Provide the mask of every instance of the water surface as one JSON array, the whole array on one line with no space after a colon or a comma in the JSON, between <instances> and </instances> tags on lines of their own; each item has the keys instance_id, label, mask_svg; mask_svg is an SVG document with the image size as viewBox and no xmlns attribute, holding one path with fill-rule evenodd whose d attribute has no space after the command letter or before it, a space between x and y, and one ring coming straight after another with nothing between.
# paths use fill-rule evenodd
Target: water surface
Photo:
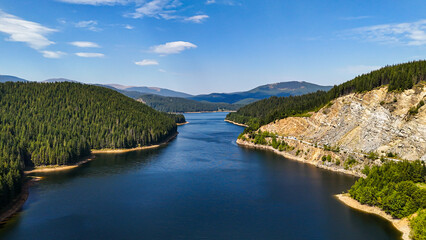
<instances>
[{"instance_id":1,"label":"water surface","mask_svg":"<svg viewBox=\"0 0 426 240\"><path fill-rule=\"evenodd\" d=\"M333 195L348 189L356 181L354 177L328 171L287 159L267 151L240 148L234 142L243 128L224 122L225 113L207 113L203 114L185 114L190 124L179 127L179 136L164 148L118 154L97 154L95 160L68 172L44 174L45 178L30 189L30 196L21 213L0 229L0 239L217 239L355 239L399 239L400 234L386 221L378 217L353 210L340 203Z\"/></svg>"}]
</instances>

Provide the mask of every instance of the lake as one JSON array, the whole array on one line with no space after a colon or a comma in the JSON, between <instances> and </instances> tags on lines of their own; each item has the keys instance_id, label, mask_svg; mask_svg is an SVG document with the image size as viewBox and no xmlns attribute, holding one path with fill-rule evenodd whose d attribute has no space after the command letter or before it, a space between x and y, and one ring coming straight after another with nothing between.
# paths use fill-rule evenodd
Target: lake
<instances>
[{"instance_id":1,"label":"lake","mask_svg":"<svg viewBox=\"0 0 426 240\"><path fill-rule=\"evenodd\" d=\"M1 239L188 239L328 239L400 239L400 234L388 222L376 216L354 210L340 203L333 195L348 190L356 178L287 159L267 151L242 148L234 142L243 128L223 121L226 113L201 113L184 115L190 123L179 127L180 135L166 146L156 149L116 154L97 154L96 159L72 170L39 175L45 178L30 188L30 195L21 212L0 229Z\"/></svg>"}]
</instances>

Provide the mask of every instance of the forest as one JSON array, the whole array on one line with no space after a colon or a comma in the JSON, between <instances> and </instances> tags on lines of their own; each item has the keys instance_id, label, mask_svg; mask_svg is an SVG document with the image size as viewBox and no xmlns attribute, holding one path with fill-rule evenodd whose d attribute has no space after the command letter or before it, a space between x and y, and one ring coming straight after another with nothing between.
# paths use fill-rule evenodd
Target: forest
<instances>
[{"instance_id":1,"label":"forest","mask_svg":"<svg viewBox=\"0 0 426 240\"><path fill-rule=\"evenodd\" d=\"M361 178L353 185L349 191L350 196L361 203L379 207L394 217L401 218L409 216L419 211L419 216L415 218L411 221L411 227L413 230L413 239L426 239L426 229L422 227L426 225L425 209L426 207L426 190L425 186L426 176L426 168L423 162L419 161L412 162L404 161L399 162L387 162L381 166L365 167L364 172L368 178Z\"/></svg>"},{"instance_id":2,"label":"forest","mask_svg":"<svg viewBox=\"0 0 426 240\"><path fill-rule=\"evenodd\" d=\"M183 115L177 116L159 112L141 103L112 90L97 86L66 82L60 83L0 83L0 206L4 207L20 192L23 179L23 168L45 165L60 165L71 164L90 154L92 149L115 148L131 148L159 143L177 132L176 122L185 122Z\"/></svg>"},{"instance_id":3,"label":"forest","mask_svg":"<svg viewBox=\"0 0 426 240\"><path fill-rule=\"evenodd\" d=\"M412 88L415 84L426 80L426 61L414 61L412 62L389 66L384 67L380 69L367 74L360 75L352 80L346 82L335 86L327 92L323 91L319 91L312 93L299 96L281 97L273 97L255 102L240 108L237 112L228 114L227 119L232 121L249 125L248 131L251 129L256 129L261 126L276 120L292 116L302 116L309 112L318 110L334 99L352 93L369 91L384 85L388 85L388 91L400 91Z\"/></svg>"},{"instance_id":4,"label":"forest","mask_svg":"<svg viewBox=\"0 0 426 240\"><path fill-rule=\"evenodd\" d=\"M138 98L149 106L159 111L165 112L176 113L192 112L211 111L234 111L239 109L243 105L224 103L201 102L194 100L176 97L167 97L156 95L150 94L146 94L148 95L143 95Z\"/></svg>"}]
</instances>

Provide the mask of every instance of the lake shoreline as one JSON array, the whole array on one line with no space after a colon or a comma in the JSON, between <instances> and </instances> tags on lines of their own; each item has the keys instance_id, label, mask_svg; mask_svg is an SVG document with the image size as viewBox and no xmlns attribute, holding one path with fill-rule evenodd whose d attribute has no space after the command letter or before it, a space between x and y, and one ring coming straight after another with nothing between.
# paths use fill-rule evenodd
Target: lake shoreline
<instances>
[{"instance_id":1,"label":"lake shoreline","mask_svg":"<svg viewBox=\"0 0 426 240\"><path fill-rule=\"evenodd\" d=\"M106 149L92 150L92 154L107 153L124 153L129 152L142 150L153 149L158 148L167 144L172 140L178 136L176 135L180 134L177 132L165 140L159 143L154 145L138 147L126 149Z\"/></svg>"},{"instance_id":2,"label":"lake shoreline","mask_svg":"<svg viewBox=\"0 0 426 240\"><path fill-rule=\"evenodd\" d=\"M21 193L1 212L0 213L0 227L5 224L7 223L7 221L17 214L22 208L29 196L29 187L34 183L41 179L39 178L32 178L27 180L26 181L22 187Z\"/></svg>"},{"instance_id":3,"label":"lake shoreline","mask_svg":"<svg viewBox=\"0 0 426 240\"><path fill-rule=\"evenodd\" d=\"M201 113L222 113L226 112L224 113L229 112L227 113L233 112L237 112L234 110L230 110L228 111L204 111L188 112L183 112L181 113L186 114Z\"/></svg>"},{"instance_id":4,"label":"lake shoreline","mask_svg":"<svg viewBox=\"0 0 426 240\"><path fill-rule=\"evenodd\" d=\"M177 126L180 126L188 124L190 122L185 121L187 122L181 123L176 123Z\"/></svg>"},{"instance_id":5,"label":"lake shoreline","mask_svg":"<svg viewBox=\"0 0 426 240\"><path fill-rule=\"evenodd\" d=\"M396 229L402 233L402 240L410 240L410 232L409 221L407 218L399 219L395 219L391 216L379 208L361 204L347 194L338 194L334 196L340 201L346 205L352 208L368 213L377 215L391 222L395 229ZM311 161L308 161L300 157L290 154L286 152L275 149L270 146L262 145L258 145L251 143L239 139L235 142L240 146L248 148L252 148L266 150L271 151L288 159L297 161L305 163L324 169L328 170L358 177L364 177L353 171L335 168L322 165L316 163Z\"/></svg>"},{"instance_id":6,"label":"lake shoreline","mask_svg":"<svg viewBox=\"0 0 426 240\"><path fill-rule=\"evenodd\" d=\"M224 121L235 125L244 127L248 127L248 125L243 124L235 122L230 120L224 119Z\"/></svg>"},{"instance_id":7,"label":"lake shoreline","mask_svg":"<svg viewBox=\"0 0 426 240\"><path fill-rule=\"evenodd\" d=\"M74 164L70 165L58 165L44 166L40 166L30 170L24 171L25 176L26 175L34 173L44 173L49 172L64 171L76 168L88 162L93 160L96 157L93 155L91 155Z\"/></svg>"},{"instance_id":8,"label":"lake shoreline","mask_svg":"<svg viewBox=\"0 0 426 240\"><path fill-rule=\"evenodd\" d=\"M383 218L392 223L393 227L395 228L402 233L402 239L405 240L410 240L410 231L411 231L408 218L396 219L379 208L375 206L371 206L363 204L352 198L347 193L345 194L338 194L334 196L341 202L345 204L345 205L357 210L371 214L379 215L382 219Z\"/></svg>"},{"instance_id":9,"label":"lake shoreline","mask_svg":"<svg viewBox=\"0 0 426 240\"><path fill-rule=\"evenodd\" d=\"M27 180L23 186L20 194L0 213L0 226L5 224L10 219L20 211L28 198L29 194L29 187L35 182L36 182L42 178L33 178L28 180ZM43 166L35 168L30 170L24 171L24 175L28 175L34 173L39 173L54 172L70 170L78 167L86 163L95 159L96 155L91 155L87 157L73 165L69 165L59 166L60 165L52 166ZM167 144L172 140L177 137L178 133L177 132L171 136L164 141L158 144L154 145L129 149L114 149L96 150L92 150L92 154L101 153L120 153L134 151L150 149L157 148Z\"/></svg>"},{"instance_id":10,"label":"lake shoreline","mask_svg":"<svg viewBox=\"0 0 426 240\"><path fill-rule=\"evenodd\" d=\"M236 143L240 146L251 148L261 149L271 151L288 159L297 161L312 165L316 167L328 170L335 172L341 173L354 176L357 177L363 177L365 176L361 175L357 172L340 168L333 167L327 166L320 164L318 164L318 162L309 161L302 158L286 152L275 149L272 146L260 145L238 139L237 139Z\"/></svg>"}]
</instances>

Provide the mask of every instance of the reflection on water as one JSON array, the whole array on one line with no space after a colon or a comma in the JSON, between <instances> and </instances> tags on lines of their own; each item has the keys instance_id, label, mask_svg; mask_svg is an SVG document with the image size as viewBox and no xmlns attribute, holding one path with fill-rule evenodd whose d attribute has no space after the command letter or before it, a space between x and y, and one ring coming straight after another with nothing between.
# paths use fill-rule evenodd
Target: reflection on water
<instances>
[{"instance_id":1,"label":"reflection on water","mask_svg":"<svg viewBox=\"0 0 426 240\"><path fill-rule=\"evenodd\" d=\"M377 217L350 209L334 199L333 195L349 189L356 178L316 168L312 166L285 159L270 152L237 147L235 140L242 128L223 121L225 113L186 114L189 123L179 127L179 137L163 148L117 154L98 154L94 160L78 168L65 172L44 174L45 178L30 189L30 196L21 213L0 230L0 238L5 239L398 239L400 234L387 222Z\"/></svg>"}]
</instances>

